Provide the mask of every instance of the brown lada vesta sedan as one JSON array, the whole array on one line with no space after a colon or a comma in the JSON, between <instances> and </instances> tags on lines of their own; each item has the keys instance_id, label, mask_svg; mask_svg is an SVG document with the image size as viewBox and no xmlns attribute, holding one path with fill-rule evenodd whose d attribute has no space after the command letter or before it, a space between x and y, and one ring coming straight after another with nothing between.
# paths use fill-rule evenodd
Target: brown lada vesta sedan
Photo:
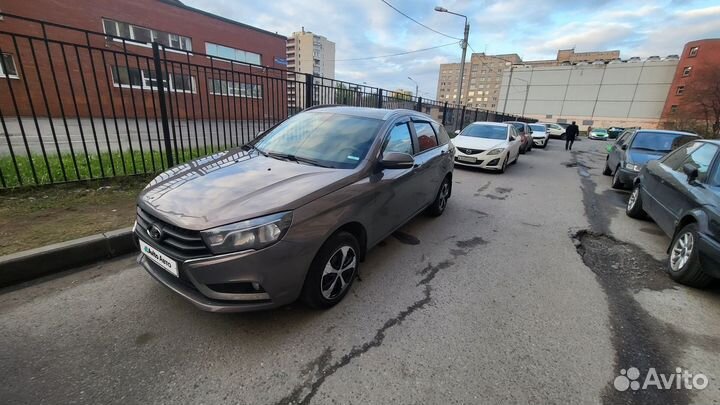
<instances>
[{"instance_id":1,"label":"brown lada vesta sedan","mask_svg":"<svg viewBox=\"0 0 720 405\"><path fill-rule=\"evenodd\" d=\"M368 250L423 210L436 217L444 212L451 193L454 149L444 128L428 116L414 111L328 106L312 108L283 121L243 147L203 158L172 168L155 178L139 196L135 232L141 251L138 261L155 279L202 309L210 311L235 312L273 308L301 299L312 307L327 308L337 304L348 291Z\"/></svg>"}]
</instances>

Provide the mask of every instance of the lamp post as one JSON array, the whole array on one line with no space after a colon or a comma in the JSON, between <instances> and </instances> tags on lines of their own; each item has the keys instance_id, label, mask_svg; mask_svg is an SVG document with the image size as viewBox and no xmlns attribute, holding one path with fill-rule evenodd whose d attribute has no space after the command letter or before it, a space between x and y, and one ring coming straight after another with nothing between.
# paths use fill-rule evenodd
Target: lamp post
<instances>
[{"instance_id":1,"label":"lamp post","mask_svg":"<svg viewBox=\"0 0 720 405\"><path fill-rule=\"evenodd\" d=\"M415 85L415 90L416 88L415 95L417 97L419 97L419 88L418 84L415 80L408 76L408 79L414 83Z\"/></svg>"},{"instance_id":2,"label":"lamp post","mask_svg":"<svg viewBox=\"0 0 720 405\"><path fill-rule=\"evenodd\" d=\"M442 12L451 14L459 16L465 18L464 31L464 38L461 45L462 50L462 54L460 70L460 75L457 98L457 103L461 104L462 89L463 85L465 63L469 32L470 27L466 16L458 13L452 12L440 6L437 6L433 9L438 12Z\"/></svg>"}]
</instances>

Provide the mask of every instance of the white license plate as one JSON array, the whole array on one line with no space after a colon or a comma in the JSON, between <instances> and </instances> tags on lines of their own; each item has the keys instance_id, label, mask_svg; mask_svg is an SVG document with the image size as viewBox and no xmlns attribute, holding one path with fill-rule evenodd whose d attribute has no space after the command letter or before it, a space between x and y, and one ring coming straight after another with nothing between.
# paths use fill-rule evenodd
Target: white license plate
<instances>
[{"instance_id":1,"label":"white license plate","mask_svg":"<svg viewBox=\"0 0 720 405\"><path fill-rule=\"evenodd\" d=\"M139 240L141 252L148 258L170 273L179 278L177 263L173 260L156 249L147 244L141 240Z\"/></svg>"},{"instance_id":2,"label":"white license plate","mask_svg":"<svg viewBox=\"0 0 720 405\"><path fill-rule=\"evenodd\" d=\"M463 156L459 156L457 157L459 161L467 162L472 163L474 163L478 160L474 157Z\"/></svg>"}]
</instances>

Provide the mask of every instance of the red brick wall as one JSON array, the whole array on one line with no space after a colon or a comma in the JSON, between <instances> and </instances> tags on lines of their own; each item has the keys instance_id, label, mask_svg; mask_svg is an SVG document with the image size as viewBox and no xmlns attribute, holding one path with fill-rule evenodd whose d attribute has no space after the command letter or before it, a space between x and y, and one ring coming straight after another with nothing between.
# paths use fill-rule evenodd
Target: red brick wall
<instances>
[{"instance_id":1,"label":"red brick wall","mask_svg":"<svg viewBox=\"0 0 720 405\"><path fill-rule=\"evenodd\" d=\"M279 69L284 67L274 64L274 58L285 56L285 38L268 32L238 25L157 0L77 0L73 1L34 0L30 1L0 1L2 12L102 33L102 17L191 37L193 56L168 52L162 69L195 77L196 94L170 92L171 115L180 118L206 118L245 119L279 118L286 114L285 74L278 70L251 68L208 59L197 53L205 53L205 41L260 54L262 65ZM46 45L42 39L43 34L41 24L6 17L0 23L0 51L12 54L19 71L20 79L0 79L0 107L3 116L28 116L34 113L38 116L102 116L113 118L113 108L116 116L140 117L160 115L156 91L114 87L111 78L112 66L140 66L154 71L151 49L128 43L124 53L122 43L108 40L102 35L91 34L87 39L84 33L63 28L46 26L47 37L52 40ZM263 97L259 99L209 95L207 78L219 78L232 81L259 84L263 87ZM24 36L38 37L33 40Z\"/></svg>"},{"instance_id":2,"label":"red brick wall","mask_svg":"<svg viewBox=\"0 0 720 405\"><path fill-rule=\"evenodd\" d=\"M695 119L704 119L704 116L689 104L688 95L677 95L677 90L679 86L684 86L687 91L694 86L704 86L697 80L703 80L704 75L703 71L707 69L716 68L720 65L720 39L705 39L690 42L685 45L676 70L672 85L669 92L662 114L662 119L666 120L674 118ZM692 67L690 75L686 77L683 76L684 69L689 66ZM698 47L697 56L691 57L690 52L693 47ZM677 112L673 114L672 109L673 105L677 106ZM682 118L677 116L682 114Z\"/></svg>"}]
</instances>

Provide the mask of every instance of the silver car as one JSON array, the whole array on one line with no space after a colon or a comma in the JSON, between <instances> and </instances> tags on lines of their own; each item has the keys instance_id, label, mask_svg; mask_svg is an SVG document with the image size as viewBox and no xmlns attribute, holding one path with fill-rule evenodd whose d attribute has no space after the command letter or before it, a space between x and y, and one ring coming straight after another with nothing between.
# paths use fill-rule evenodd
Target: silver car
<instances>
[{"instance_id":1,"label":"silver car","mask_svg":"<svg viewBox=\"0 0 720 405\"><path fill-rule=\"evenodd\" d=\"M155 178L139 196L135 232L141 251L137 261L158 281L204 310L234 312L267 309L290 303L300 298L314 308L328 308L339 302L348 291L368 250L419 213L426 211L435 216L443 214L452 190L453 158L455 151L444 128L428 116L414 111L343 107L318 107L298 114L277 125L243 148L220 153L172 168Z\"/></svg>"}]
</instances>

